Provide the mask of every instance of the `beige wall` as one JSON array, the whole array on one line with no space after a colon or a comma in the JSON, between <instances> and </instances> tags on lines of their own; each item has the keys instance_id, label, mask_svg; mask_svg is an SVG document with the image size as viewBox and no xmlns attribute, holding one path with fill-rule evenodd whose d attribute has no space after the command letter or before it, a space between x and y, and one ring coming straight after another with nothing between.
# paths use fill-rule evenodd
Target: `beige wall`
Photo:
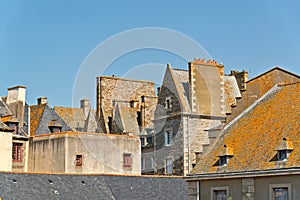
<instances>
[{"instance_id":1,"label":"beige wall","mask_svg":"<svg viewBox=\"0 0 300 200\"><path fill-rule=\"evenodd\" d=\"M1 132L0 130L0 150L1 154L0 167L0 171L11 171L12 169L12 133L10 132Z\"/></svg>"},{"instance_id":2,"label":"beige wall","mask_svg":"<svg viewBox=\"0 0 300 200\"><path fill-rule=\"evenodd\" d=\"M30 171L35 172L49 172L82 173L94 174L98 173L113 174L141 174L141 158L140 141L137 137L113 135L79 133L64 133L61 134L38 137L32 139L30 147L31 152L30 167ZM123 153L127 153L131 154L131 158L132 164L131 168L123 168ZM76 166L76 155L82 155L83 159L83 166Z\"/></svg>"},{"instance_id":3,"label":"beige wall","mask_svg":"<svg viewBox=\"0 0 300 200\"><path fill-rule=\"evenodd\" d=\"M197 188L201 188L198 191L198 195L201 199L210 200L211 196L212 190L217 189L228 189L229 195L234 200L242 200L246 199L259 200L272 200L272 187L289 187L291 199L300 199L300 175L292 175L283 175L263 177L243 178L222 179L208 180L194 181L188 182L188 194L189 192L188 200L197 200ZM198 186L196 185L198 181Z\"/></svg>"}]
</instances>

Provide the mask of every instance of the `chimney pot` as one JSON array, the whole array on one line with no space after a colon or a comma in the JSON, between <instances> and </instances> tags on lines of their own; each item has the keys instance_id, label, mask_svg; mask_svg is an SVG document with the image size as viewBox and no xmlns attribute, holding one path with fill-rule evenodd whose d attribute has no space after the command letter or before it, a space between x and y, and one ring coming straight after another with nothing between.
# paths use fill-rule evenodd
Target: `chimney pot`
<instances>
[{"instance_id":1,"label":"chimney pot","mask_svg":"<svg viewBox=\"0 0 300 200\"><path fill-rule=\"evenodd\" d=\"M48 102L47 101L47 97L39 97L37 100L37 104L39 105L43 104L47 104Z\"/></svg>"}]
</instances>

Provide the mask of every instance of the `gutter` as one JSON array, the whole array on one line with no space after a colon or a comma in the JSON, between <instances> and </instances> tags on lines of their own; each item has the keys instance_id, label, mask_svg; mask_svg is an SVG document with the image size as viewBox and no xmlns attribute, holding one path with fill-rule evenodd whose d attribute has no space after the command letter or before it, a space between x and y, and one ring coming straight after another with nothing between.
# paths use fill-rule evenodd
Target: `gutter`
<instances>
[{"instance_id":1,"label":"gutter","mask_svg":"<svg viewBox=\"0 0 300 200\"><path fill-rule=\"evenodd\" d=\"M273 176L292 175L300 175L300 167L295 167L291 168L281 168L277 169L259 170L248 171L234 172L214 173L205 174L201 174L187 175L184 179L187 181L204 180L223 179L242 178L260 177Z\"/></svg>"}]
</instances>

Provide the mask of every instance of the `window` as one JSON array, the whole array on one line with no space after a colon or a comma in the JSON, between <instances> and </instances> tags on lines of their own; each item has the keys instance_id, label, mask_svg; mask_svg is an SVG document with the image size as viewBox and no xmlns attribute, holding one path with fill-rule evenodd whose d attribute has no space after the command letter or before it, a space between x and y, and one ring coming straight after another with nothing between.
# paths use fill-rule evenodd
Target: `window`
<instances>
[{"instance_id":1,"label":"window","mask_svg":"<svg viewBox=\"0 0 300 200\"><path fill-rule=\"evenodd\" d=\"M13 134L18 134L18 123L16 123L8 122L7 125L14 130Z\"/></svg>"},{"instance_id":2,"label":"window","mask_svg":"<svg viewBox=\"0 0 300 200\"><path fill-rule=\"evenodd\" d=\"M269 185L269 200L291 200L292 197L291 192L291 184L287 183L288 184L273 184Z\"/></svg>"},{"instance_id":3,"label":"window","mask_svg":"<svg viewBox=\"0 0 300 200\"><path fill-rule=\"evenodd\" d=\"M219 166L226 166L227 164L227 156L226 155L224 156L220 156L219 161Z\"/></svg>"},{"instance_id":4,"label":"window","mask_svg":"<svg viewBox=\"0 0 300 200\"><path fill-rule=\"evenodd\" d=\"M130 107L133 108L134 108L134 100L130 101Z\"/></svg>"},{"instance_id":5,"label":"window","mask_svg":"<svg viewBox=\"0 0 300 200\"><path fill-rule=\"evenodd\" d=\"M166 174L170 174L169 175L173 173L173 164L172 159L167 159L166 162Z\"/></svg>"},{"instance_id":6,"label":"window","mask_svg":"<svg viewBox=\"0 0 300 200\"><path fill-rule=\"evenodd\" d=\"M147 144L150 144L148 145L153 144L152 136L148 136L150 137L147 137Z\"/></svg>"},{"instance_id":7,"label":"window","mask_svg":"<svg viewBox=\"0 0 300 200\"><path fill-rule=\"evenodd\" d=\"M22 162L22 145L24 144L20 143L13 143L12 156L12 160L15 162Z\"/></svg>"},{"instance_id":8,"label":"window","mask_svg":"<svg viewBox=\"0 0 300 200\"><path fill-rule=\"evenodd\" d=\"M150 157L151 165L151 169L154 169L154 158L152 157Z\"/></svg>"},{"instance_id":9,"label":"window","mask_svg":"<svg viewBox=\"0 0 300 200\"><path fill-rule=\"evenodd\" d=\"M227 199L229 196L229 187L227 186L223 187L212 187L211 190L210 199L213 200L227 200Z\"/></svg>"},{"instance_id":10,"label":"window","mask_svg":"<svg viewBox=\"0 0 300 200\"><path fill-rule=\"evenodd\" d=\"M142 148L144 145L145 147L145 138L140 138Z\"/></svg>"},{"instance_id":11,"label":"window","mask_svg":"<svg viewBox=\"0 0 300 200\"><path fill-rule=\"evenodd\" d=\"M83 162L82 155L76 155L76 166L82 166L83 163L82 160Z\"/></svg>"},{"instance_id":12,"label":"window","mask_svg":"<svg viewBox=\"0 0 300 200\"><path fill-rule=\"evenodd\" d=\"M146 160L147 159L143 158L141 160L141 169L144 170L145 170L145 164Z\"/></svg>"},{"instance_id":13,"label":"window","mask_svg":"<svg viewBox=\"0 0 300 200\"><path fill-rule=\"evenodd\" d=\"M61 132L61 127L49 127L51 133Z\"/></svg>"},{"instance_id":14,"label":"window","mask_svg":"<svg viewBox=\"0 0 300 200\"><path fill-rule=\"evenodd\" d=\"M171 97L166 97L165 102L165 108L167 109L171 109L172 107Z\"/></svg>"},{"instance_id":15,"label":"window","mask_svg":"<svg viewBox=\"0 0 300 200\"><path fill-rule=\"evenodd\" d=\"M214 200L227 200L227 191L225 190L215 190L214 193Z\"/></svg>"},{"instance_id":16,"label":"window","mask_svg":"<svg viewBox=\"0 0 300 200\"><path fill-rule=\"evenodd\" d=\"M131 154L126 154L128 153L124 154L123 155L123 167L126 168L131 168Z\"/></svg>"},{"instance_id":17,"label":"window","mask_svg":"<svg viewBox=\"0 0 300 200\"><path fill-rule=\"evenodd\" d=\"M165 146L171 146L172 140L172 135L171 131L166 131L165 134Z\"/></svg>"},{"instance_id":18,"label":"window","mask_svg":"<svg viewBox=\"0 0 300 200\"><path fill-rule=\"evenodd\" d=\"M285 150L279 150L278 153L278 161L283 161L287 160L287 151Z\"/></svg>"}]
</instances>

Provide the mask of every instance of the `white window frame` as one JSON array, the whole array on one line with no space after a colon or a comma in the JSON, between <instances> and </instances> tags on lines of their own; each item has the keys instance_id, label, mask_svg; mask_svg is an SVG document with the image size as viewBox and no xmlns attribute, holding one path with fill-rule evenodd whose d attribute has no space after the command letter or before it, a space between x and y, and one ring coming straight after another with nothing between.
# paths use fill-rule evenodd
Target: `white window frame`
<instances>
[{"instance_id":1,"label":"white window frame","mask_svg":"<svg viewBox=\"0 0 300 200\"><path fill-rule=\"evenodd\" d=\"M172 144L172 135L173 137L172 132L171 130L166 130L165 133L165 146L171 146ZM171 142L168 142L169 141Z\"/></svg>"},{"instance_id":2,"label":"white window frame","mask_svg":"<svg viewBox=\"0 0 300 200\"><path fill-rule=\"evenodd\" d=\"M215 200L214 195L215 195L215 191L218 191L225 190L226 192L227 199L230 195L229 192L229 186L221 186L219 187L211 187L210 190L210 200Z\"/></svg>"},{"instance_id":3,"label":"white window frame","mask_svg":"<svg viewBox=\"0 0 300 200\"><path fill-rule=\"evenodd\" d=\"M152 157L154 156L150 157L151 167L151 169L154 169L154 157Z\"/></svg>"},{"instance_id":4,"label":"white window frame","mask_svg":"<svg viewBox=\"0 0 300 200\"><path fill-rule=\"evenodd\" d=\"M269 187L269 200L274 200L274 195L273 197L274 192L273 192L275 188L288 188L288 199L291 200L292 200L292 187L291 183L282 183L278 184L270 184Z\"/></svg>"},{"instance_id":5,"label":"white window frame","mask_svg":"<svg viewBox=\"0 0 300 200\"><path fill-rule=\"evenodd\" d=\"M173 159L171 158L169 158L165 160L165 174L168 175L172 175L173 173ZM172 168L167 168L170 166ZM171 163L167 162L170 161L171 161ZM171 169L171 171L167 170L170 169Z\"/></svg>"},{"instance_id":6,"label":"white window frame","mask_svg":"<svg viewBox=\"0 0 300 200\"><path fill-rule=\"evenodd\" d=\"M165 108L167 109L171 109L172 108L172 104L171 97L166 97L165 100ZM169 102L169 103L168 104L168 102Z\"/></svg>"}]
</instances>

